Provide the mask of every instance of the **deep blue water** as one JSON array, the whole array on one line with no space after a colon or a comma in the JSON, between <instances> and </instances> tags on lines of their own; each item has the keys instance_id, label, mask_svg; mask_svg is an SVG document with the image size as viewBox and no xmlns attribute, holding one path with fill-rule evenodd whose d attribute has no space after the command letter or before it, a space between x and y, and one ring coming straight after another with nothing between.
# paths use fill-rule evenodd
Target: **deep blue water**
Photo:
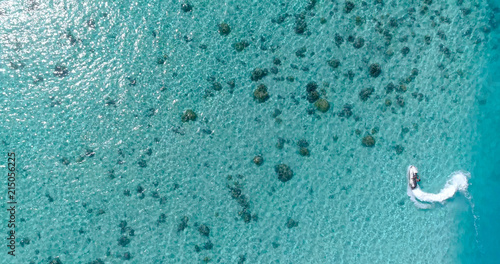
<instances>
[{"instance_id":1,"label":"deep blue water","mask_svg":"<svg viewBox=\"0 0 500 264\"><path fill-rule=\"evenodd\" d=\"M476 235L470 221L471 217L470 211L464 213L458 218L467 219L461 224L466 234L462 241L463 249L461 260L465 263L500 263L500 195L497 187L500 183L500 172L499 168L500 162L500 58L500 29L499 25L500 17L499 13L500 1L490 1L491 7L496 10L495 17L491 17L491 22L494 26L494 34L490 37L491 45L485 55L489 57L488 63L482 75L483 81L479 88L481 100L477 117L477 127L480 137L475 140L474 153L474 168L472 172L474 176L469 189L475 205L474 213L478 218L476 222L477 230Z\"/></svg>"}]
</instances>

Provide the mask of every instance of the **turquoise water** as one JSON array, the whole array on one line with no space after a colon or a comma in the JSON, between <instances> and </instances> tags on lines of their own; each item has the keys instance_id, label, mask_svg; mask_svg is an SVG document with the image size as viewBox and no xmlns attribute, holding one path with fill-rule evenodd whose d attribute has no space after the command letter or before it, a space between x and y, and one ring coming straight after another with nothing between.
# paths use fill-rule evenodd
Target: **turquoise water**
<instances>
[{"instance_id":1,"label":"turquoise water","mask_svg":"<svg viewBox=\"0 0 500 264\"><path fill-rule=\"evenodd\" d=\"M500 109L498 102L500 98L500 68L499 59L500 53L499 44L499 31L497 27L490 41L490 46L485 53L489 58L482 75L482 83L478 90L479 97L483 98L480 104L477 116L477 128L480 133L479 138L475 141L474 154L474 167L473 172L475 179L470 187L470 191L474 199L474 213L478 219L476 223L477 228L474 241L473 235L470 228L471 224L469 220L464 220L462 225L465 235L461 257L464 263L497 263L500 259L500 242L498 238L500 234L500 227L497 223L500 218L500 199L493 187L498 183L500 174L496 169L496 165L500 164L500 142L497 132L500 128L500 121L499 117ZM496 10L496 21L498 21L498 14L500 6L500 1L490 1L490 6ZM469 219L470 212L462 215L462 219Z\"/></svg>"},{"instance_id":2,"label":"turquoise water","mask_svg":"<svg viewBox=\"0 0 500 264\"><path fill-rule=\"evenodd\" d=\"M16 257L0 258L2 263L171 263L497 263L500 204L493 189L500 176L493 166L499 163L499 129L498 28L499 13L496 4L483 1L355 1L352 9L343 1L261 1L257 2L223 1L162 2L143 1L99 2L56 1L1 1L0 6L0 84L2 100L0 110L0 150L16 153L17 218ZM426 210L417 209L406 194L406 169L411 163L419 168L422 190L438 193L453 171L462 170L471 172L469 191ZM2 228L7 233L7 197L1 196ZM261 83L267 87L268 98L254 99L254 92ZM325 113L315 107L315 96L330 103ZM285 163L293 172L293 178L289 172L279 177L275 167ZM196 120L183 122L183 114L188 108L196 112ZM264 160L259 166L252 161L259 154ZM257 74L256 68L266 69L267 74ZM7 175L7 167L1 166L1 175Z\"/></svg>"}]
</instances>

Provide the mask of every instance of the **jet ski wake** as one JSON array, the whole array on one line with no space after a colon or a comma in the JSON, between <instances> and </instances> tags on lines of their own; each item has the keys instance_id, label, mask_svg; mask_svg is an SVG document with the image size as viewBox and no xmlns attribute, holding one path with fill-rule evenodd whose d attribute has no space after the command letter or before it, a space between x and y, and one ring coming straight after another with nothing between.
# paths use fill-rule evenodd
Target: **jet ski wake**
<instances>
[{"instance_id":1,"label":"jet ski wake","mask_svg":"<svg viewBox=\"0 0 500 264\"><path fill-rule=\"evenodd\" d=\"M407 193L410 198L418 208L425 209L431 208L433 204L437 202L442 203L454 196L458 191L464 193L467 197L468 180L470 177L470 173L463 171L458 171L454 172L450 175L449 179L439 193L429 193L425 192L419 187L418 183L420 180L418 175L418 171L416 167L412 165L410 165L407 170Z\"/></svg>"}]
</instances>

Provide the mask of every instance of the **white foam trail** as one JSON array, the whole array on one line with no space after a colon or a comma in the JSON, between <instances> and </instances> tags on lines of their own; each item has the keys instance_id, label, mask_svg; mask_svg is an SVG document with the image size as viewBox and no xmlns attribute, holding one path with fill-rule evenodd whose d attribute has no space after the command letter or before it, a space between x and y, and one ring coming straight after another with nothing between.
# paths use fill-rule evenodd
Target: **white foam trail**
<instances>
[{"instance_id":1,"label":"white foam trail","mask_svg":"<svg viewBox=\"0 0 500 264\"><path fill-rule=\"evenodd\" d=\"M432 205L430 204L425 204L418 201L413 193L413 192L409 185L407 187L407 193L410 198L410 199L415 205L417 207L421 209L428 209L432 207Z\"/></svg>"},{"instance_id":2,"label":"white foam trail","mask_svg":"<svg viewBox=\"0 0 500 264\"><path fill-rule=\"evenodd\" d=\"M451 174L449 179L439 193L428 193L421 190L419 186L412 190L408 185L407 189L407 193L410 197L410 198L418 208L425 209L431 208L433 203L437 202L444 203L448 199L454 196L458 190L463 193L468 197L467 191L468 185L468 180L470 177L470 173L463 171L456 171Z\"/></svg>"}]
</instances>

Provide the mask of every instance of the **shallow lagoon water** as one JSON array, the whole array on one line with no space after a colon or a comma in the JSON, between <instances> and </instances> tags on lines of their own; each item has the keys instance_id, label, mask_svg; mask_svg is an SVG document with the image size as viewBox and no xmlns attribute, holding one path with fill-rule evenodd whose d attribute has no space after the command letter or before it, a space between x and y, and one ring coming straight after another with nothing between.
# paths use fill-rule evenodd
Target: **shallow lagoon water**
<instances>
[{"instance_id":1,"label":"shallow lagoon water","mask_svg":"<svg viewBox=\"0 0 500 264\"><path fill-rule=\"evenodd\" d=\"M488 188L498 148L490 128L499 122L491 117L498 111L494 64L496 36L494 2L446 1L369 2L353 1L355 7L348 13L344 2L318 1L314 6L306 1L278 2L192 1L192 10L184 13L181 2L124 1L120 3L54 1L49 3L4 1L0 5L1 88L4 99L0 108L2 151L14 151L18 157L18 255L5 263L48 263L56 259L63 263L86 263L98 260L108 263L206 263L478 263L494 263L495 229L489 203L498 206ZM422 179L421 187L428 192L438 192L454 170L471 171L470 196L459 195L429 210L418 210L406 195L406 167L411 164L418 166ZM309 102L306 87L315 81L319 95L331 104L325 114ZM274 166L284 163L293 170L292 180L280 182ZM254 90L260 83L267 86L270 98L262 104L253 99ZM184 110L193 109L198 118L192 122L181 122ZM251 76L256 68L267 69L267 75L255 82ZM305 138L310 156L300 156L298 143ZM374 147L364 147L362 139L369 134L375 139ZM370 65L379 63L382 72L376 77L370 74ZM225 21L231 28L227 36L219 33L219 25ZM258 154L265 160L260 167L251 161ZM372 88L374 92L365 99L359 92ZM327 63L334 58L341 63L336 69ZM241 52L235 49L237 43L247 43Z\"/></svg>"}]
</instances>

